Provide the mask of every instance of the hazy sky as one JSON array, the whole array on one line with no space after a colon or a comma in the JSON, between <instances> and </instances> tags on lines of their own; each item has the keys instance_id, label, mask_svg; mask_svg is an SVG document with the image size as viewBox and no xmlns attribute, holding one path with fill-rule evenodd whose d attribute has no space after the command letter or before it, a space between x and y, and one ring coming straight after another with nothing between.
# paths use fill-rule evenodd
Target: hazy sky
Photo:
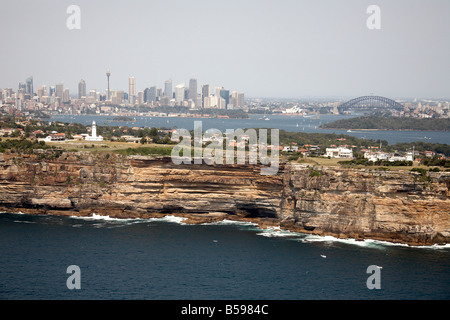
<instances>
[{"instance_id":1,"label":"hazy sky","mask_svg":"<svg viewBox=\"0 0 450 320\"><path fill-rule=\"evenodd\" d=\"M306 0L222 0L129 0L125 1L29 0L1 0L0 27L2 34L0 53L0 88L11 87L16 91L20 82L33 75L35 89L42 84L49 86L62 83L76 95L78 80L85 79L88 90L95 89L103 92L106 88L106 70L111 69L111 89L128 91L128 76L135 76L137 92L154 85L164 88L164 80L171 78L174 86L182 82L188 85L190 78L198 78L198 87L206 83L244 92L247 97L285 97L338 96L355 97L367 94L374 94L394 98L408 97L450 98L450 0ZM365 24L369 16L365 9L373 3L381 8L381 30L369 30ZM81 30L68 30L66 8L73 3L81 8Z\"/></svg>"}]
</instances>

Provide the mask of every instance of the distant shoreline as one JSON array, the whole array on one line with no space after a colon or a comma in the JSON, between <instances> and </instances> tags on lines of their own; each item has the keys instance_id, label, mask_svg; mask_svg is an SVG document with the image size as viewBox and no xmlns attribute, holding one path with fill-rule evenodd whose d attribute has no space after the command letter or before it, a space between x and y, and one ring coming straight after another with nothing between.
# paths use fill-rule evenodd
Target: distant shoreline
<instances>
[{"instance_id":1,"label":"distant shoreline","mask_svg":"<svg viewBox=\"0 0 450 320\"><path fill-rule=\"evenodd\" d=\"M324 128L320 127L320 129L327 130L349 130L354 131L352 130L359 131L415 131L430 132L428 131L435 132L450 132L450 130L435 130L427 129L429 130L415 129L389 129L385 128L373 129L345 128Z\"/></svg>"},{"instance_id":2,"label":"distant shoreline","mask_svg":"<svg viewBox=\"0 0 450 320\"><path fill-rule=\"evenodd\" d=\"M423 131L446 132L450 131L450 118L416 118L404 117L382 116L360 116L360 117L338 120L324 124L319 127L323 129L358 130L371 131L381 130L386 131Z\"/></svg>"}]
</instances>

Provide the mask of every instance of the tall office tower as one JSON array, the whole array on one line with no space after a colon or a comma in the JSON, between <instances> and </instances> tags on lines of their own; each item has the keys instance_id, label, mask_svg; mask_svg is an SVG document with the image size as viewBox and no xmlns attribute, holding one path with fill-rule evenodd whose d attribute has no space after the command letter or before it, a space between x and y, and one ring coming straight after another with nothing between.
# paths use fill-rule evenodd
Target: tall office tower
<instances>
[{"instance_id":1,"label":"tall office tower","mask_svg":"<svg viewBox=\"0 0 450 320\"><path fill-rule=\"evenodd\" d=\"M180 84L175 87L175 99L177 103L178 104L182 104L184 100L185 94L185 88L184 84Z\"/></svg>"},{"instance_id":2,"label":"tall office tower","mask_svg":"<svg viewBox=\"0 0 450 320\"><path fill-rule=\"evenodd\" d=\"M148 102L148 100L150 88L145 88L143 92L143 102L146 102L144 103Z\"/></svg>"},{"instance_id":3,"label":"tall office tower","mask_svg":"<svg viewBox=\"0 0 450 320\"><path fill-rule=\"evenodd\" d=\"M63 97L64 93L64 88L63 84L56 84L56 89L55 93L56 97L59 97L61 102L63 101L64 95Z\"/></svg>"},{"instance_id":4,"label":"tall office tower","mask_svg":"<svg viewBox=\"0 0 450 320\"><path fill-rule=\"evenodd\" d=\"M225 109L227 109L227 105L228 107L230 97L229 90L222 89L221 91L220 89L220 97L224 99L225 101Z\"/></svg>"},{"instance_id":5,"label":"tall office tower","mask_svg":"<svg viewBox=\"0 0 450 320\"><path fill-rule=\"evenodd\" d=\"M137 101L138 105L140 105L144 103L144 101L143 96L144 98L144 93L143 91L139 91L137 95Z\"/></svg>"},{"instance_id":6,"label":"tall office tower","mask_svg":"<svg viewBox=\"0 0 450 320\"><path fill-rule=\"evenodd\" d=\"M202 108L203 107L205 109L207 109L211 107L211 97L207 96L209 97L204 97L203 102Z\"/></svg>"},{"instance_id":7,"label":"tall office tower","mask_svg":"<svg viewBox=\"0 0 450 320\"><path fill-rule=\"evenodd\" d=\"M237 102L237 107L239 108L243 108L245 103L244 94L245 93L240 92L238 93Z\"/></svg>"},{"instance_id":8,"label":"tall office tower","mask_svg":"<svg viewBox=\"0 0 450 320\"><path fill-rule=\"evenodd\" d=\"M136 77L132 76L130 77L129 78L129 93L128 91L129 98L130 96L134 96L136 95L135 90L135 78Z\"/></svg>"},{"instance_id":9,"label":"tall office tower","mask_svg":"<svg viewBox=\"0 0 450 320\"><path fill-rule=\"evenodd\" d=\"M107 79L107 100L110 100L110 72L108 69L106 73Z\"/></svg>"},{"instance_id":10,"label":"tall office tower","mask_svg":"<svg viewBox=\"0 0 450 320\"><path fill-rule=\"evenodd\" d=\"M111 96L111 100L113 104L122 104L125 98L125 95L124 91L114 91Z\"/></svg>"},{"instance_id":11,"label":"tall office tower","mask_svg":"<svg viewBox=\"0 0 450 320\"><path fill-rule=\"evenodd\" d=\"M188 99L192 100L192 101L196 102L197 98L197 80L195 79L190 79L189 84L189 94Z\"/></svg>"},{"instance_id":12,"label":"tall office tower","mask_svg":"<svg viewBox=\"0 0 450 320\"><path fill-rule=\"evenodd\" d=\"M226 103L225 99L219 96L217 98L217 108L222 109L226 109Z\"/></svg>"},{"instance_id":13,"label":"tall office tower","mask_svg":"<svg viewBox=\"0 0 450 320\"><path fill-rule=\"evenodd\" d=\"M19 82L19 87L18 92L20 92L24 94L25 92L26 94L26 83L23 82Z\"/></svg>"},{"instance_id":14,"label":"tall office tower","mask_svg":"<svg viewBox=\"0 0 450 320\"><path fill-rule=\"evenodd\" d=\"M69 90L67 87L66 89L64 89L63 93L63 97L62 101L64 102L68 102L70 101L70 97Z\"/></svg>"},{"instance_id":15,"label":"tall office tower","mask_svg":"<svg viewBox=\"0 0 450 320\"><path fill-rule=\"evenodd\" d=\"M204 103L205 98L209 98L210 92L210 88L209 84L204 84L206 85L202 85L201 90L201 96L202 108L205 108L205 101Z\"/></svg>"},{"instance_id":16,"label":"tall office tower","mask_svg":"<svg viewBox=\"0 0 450 320\"><path fill-rule=\"evenodd\" d=\"M82 78L79 82L78 87L78 98L81 99L82 97L86 97L86 84L84 80Z\"/></svg>"},{"instance_id":17,"label":"tall office tower","mask_svg":"<svg viewBox=\"0 0 450 320\"><path fill-rule=\"evenodd\" d=\"M128 99L131 104L133 104L135 100L136 94L135 78L136 77L133 76L129 77L129 84Z\"/></svg>"},{"instance_id":18,"label":"tall office tower","mask_svg":"<svg viewBox=\"0 0 450 320\"><path fill-rule=\"evenodd\" d=\"M25 84L26 82L26 91L25 91L26 93L31 95L32 97L34 92L33 87L33 78L32 76L28 78L27 77Z\"/></svg>"},{"instance_id":19,"label":"tall office tower","mask_svg":"<svg viewBox=\"0 0 450 320\"><path fill-rule=\"evenodd\" d=\"M232 91L230 99L230 104L233 105L233 108L237 108L237 93L236 91Z\"/></svg>"},{"instance_id":20,"label":"tall office tower","mask_svg":"<svg viewBox=\"0 0 450 320\"><path fill-rule=\"evenodd\" d=\"M16 94L16 99L24 100L25 96L25 89L26 91L25 86L26 86L24 82L20 82L19 84L19 88Z\"/></svg>"},{"instance_id":21,"label":"tall office tower","mask_svg":"<svg viewBox=\"0 0 450 320\"><path fill-rule=\"evenodd\" d=\"M149 88L148 98L148 102L156 102L156 94L157 90L156 86L154 86Z\"/></svg>"},{"instance_id":22,"label":"tall office tower","mask_svg":"<svg viewBox=\"0 0 450 320\"><path fill-rule=\"evenodd\" d=\"M218 100L216 96L214 95L210 95L209 100L209 107L213 108L217 108L218 106L218 101L216 100Z\"/></svg>"},{"instance_id":23,"label":"tall office tower","mask_svg":"<svg viewBox=\"0 0 450 320\"><path fill-rule=\"evenodd\" d=\"M3 93L3 97L6 101L7 98L11 98L13 93L13 92L12 88L5 88Z\"/></svg>"},{"instance_id":24,"label":"tall office tower","mask_svg":"<svg viewBox=\"0 0 450 320\"><path fill-rule=\"evenodd\" d=\"M221 87L215 87L214 93L215 97L219 98L220 96L220 91L225 88Z\"/></svg>"},{"instance_id":25,"label":"tall office tower","mask_svg":"<svg viewBox=\"0 0 450 320\"><path fill-rule=\"evenodd\" d=\"M172 85L172 80L167 80L166 82L165 80L164 96L169 97L171 100L173 96Z\"/></svg>"}]
</instances>

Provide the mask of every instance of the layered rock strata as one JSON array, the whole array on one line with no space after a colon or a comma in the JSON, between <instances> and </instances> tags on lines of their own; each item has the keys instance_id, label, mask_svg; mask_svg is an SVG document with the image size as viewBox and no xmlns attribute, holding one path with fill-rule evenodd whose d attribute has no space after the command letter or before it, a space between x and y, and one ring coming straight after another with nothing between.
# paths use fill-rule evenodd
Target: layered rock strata
<instances>
[{"instance_id":1,"label":"layered rock strata","mask_svg":"<svg viewBox=\"0 0 450 320\"><path fill-rule=\"evenodd\" d=\"M256 165L174 165L170 158L126 157L116 155L66 152L55 156L41 155L19 156L10 154L0 157L0 211L83 216L96 214L119 218L142 218L159 217L170 214L187 217L187 223L209 222L225 219L254 221L262 226L277 226L293 231L323 235L330 235L341 238L374 239L418 245L450 243L450 172L434 172L386 171L337 167L324 167L296 164L282 164L277 175L265 176L260 174L260 167Z\"/></svg>"}]
</instances>

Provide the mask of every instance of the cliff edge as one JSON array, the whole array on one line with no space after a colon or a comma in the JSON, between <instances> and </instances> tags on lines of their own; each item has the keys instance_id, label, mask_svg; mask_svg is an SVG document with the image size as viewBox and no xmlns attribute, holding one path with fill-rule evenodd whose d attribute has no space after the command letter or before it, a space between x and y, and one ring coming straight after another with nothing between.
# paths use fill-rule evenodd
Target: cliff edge
<instances>
[{"instance_id":1,"label":"cliff edge","mask_svg":"<svg viewBox=\"0 0 450 320\"><path fill-rule=\"evenodd\" d=\"M174 165L170 158L132 157L84 152L64 152L56 154L36 154L30 155L0 154L0 211L46 214L87 216L94 213L119 218L143 218L158 217L170 214L187 217L191 223L211 222L224 219L247 220L256 222L262 226L278 226L293 231L346 238L382 240L417 245L426 245L450 243L450 172L430 172L390 171L336 167L324 167L296 164L282 164L277 175L267 176L260 175L260 167L256 165Z\"/></svg>"}]
</instances>

